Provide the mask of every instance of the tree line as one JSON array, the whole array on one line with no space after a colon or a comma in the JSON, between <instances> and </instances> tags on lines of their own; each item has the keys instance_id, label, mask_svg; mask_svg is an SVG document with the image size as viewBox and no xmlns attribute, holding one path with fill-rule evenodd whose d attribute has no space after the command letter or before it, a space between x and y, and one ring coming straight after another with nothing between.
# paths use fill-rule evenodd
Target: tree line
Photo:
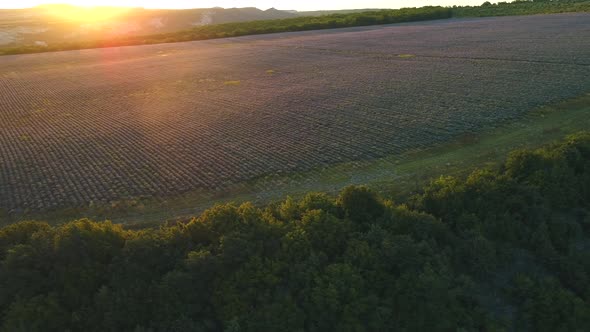
<instances>
[{"instance_id":1,"label":"tree line","mask_svg":"<svg viewBox=\"0 0 590 332\"><path fill-rule=\"evenodd\" d=\"M439 177L406 202L394 202L383 198L365 186L348 186L335 198L322 193L310 193L298 200L290 198L259 208L250 203L217 205L192 220L148 229L130 229L108 222L78 220L58 226L29 220L0 228L0 331L404 331L589 331L590 323L590 133L580 133L538 150L521 150L511 153L500 168L493 170L478 169L466 178Z\"/></svg>"},{"instance_id":2,"label":"tree line","mask_svg":"<svg viewBox=\"0 0 590 332\"><path fill-rule=\"evenodd\" d=\"M559 0L555 1L549 0L518 0L511 2L507 2L503 1L495 3L486 0L481 6L455 6L452 8L454 17L478 17L501 16L523 15L544 14L564 13L569 12L586 12L590 11L590 1L586 0Z\"/></svg>"}]
</instances>

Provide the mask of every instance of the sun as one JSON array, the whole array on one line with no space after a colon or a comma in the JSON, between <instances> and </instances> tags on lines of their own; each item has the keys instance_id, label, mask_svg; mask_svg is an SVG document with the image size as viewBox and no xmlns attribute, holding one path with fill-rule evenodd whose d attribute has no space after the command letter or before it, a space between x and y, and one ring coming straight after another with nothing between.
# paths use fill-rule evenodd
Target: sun
<instances>
[{"instance_id":1,"label":"sun","mask_svg":"<svg viewBox=\"0 0 590 332\"><path fill-rule=\"evenodd\" d=\"M125 15L131 8L104 6L96 6L90 5L90 1L81 1L75 2L73 1L68 4L58 4L42 5L43 8L46 9L48 14L65 21L71 21L92 23L106 21Z\"/></svg>"}]
</instances>

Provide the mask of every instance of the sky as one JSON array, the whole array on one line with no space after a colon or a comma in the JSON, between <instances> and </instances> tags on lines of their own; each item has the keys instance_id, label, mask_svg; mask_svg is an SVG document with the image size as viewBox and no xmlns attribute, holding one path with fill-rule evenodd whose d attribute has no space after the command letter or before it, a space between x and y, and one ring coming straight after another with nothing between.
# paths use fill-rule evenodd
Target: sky
<instances>
[{"instance_id":1,"label":"sky","mask_svg":"<svg viewBox=\"0 0 590 332\"><path fill-rule=\"evenodd\" d=\"M212 0L15 0L0 0L0 8L29 8L40 4L57 3L64 3L87 6L118 6L133 7L156 8L171 8L175 9L188 8L199 8L222 7L226 8L237 7L256 7L262 9L267 9L272 7L285 10L311 10L373 8L386 8L419 7L429 5L480 5L484 0L320 0Z\"/></svg>"}]
</instances>

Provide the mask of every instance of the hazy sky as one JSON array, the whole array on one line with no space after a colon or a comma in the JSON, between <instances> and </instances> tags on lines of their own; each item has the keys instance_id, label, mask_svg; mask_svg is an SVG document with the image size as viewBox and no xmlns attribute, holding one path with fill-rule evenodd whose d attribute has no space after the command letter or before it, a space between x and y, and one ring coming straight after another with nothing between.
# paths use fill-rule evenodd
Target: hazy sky
<instances>
[{"instance_id":1,"label":"hazy sky","mask_svg":"<svg viewBox=\"0 0 590 332\"><path fill-rule=\"evenodd\" d=\"M257 7L261 9L266 9L272 7L279 9L312 10L329 9L379 8L419 7L429 5L480 5L484 0L369 0L325 0L321 1L317 0L301 0L297 1L291 0L203 0L199 1L191 0L0 0L0 8L24 8L33 7L40 4L53 3L66 3L78 5L96 6L96 5L119 6L141 7L150 8L206 8L218 6L227 8L232 7Z\"/></svg>"}]
</instances>

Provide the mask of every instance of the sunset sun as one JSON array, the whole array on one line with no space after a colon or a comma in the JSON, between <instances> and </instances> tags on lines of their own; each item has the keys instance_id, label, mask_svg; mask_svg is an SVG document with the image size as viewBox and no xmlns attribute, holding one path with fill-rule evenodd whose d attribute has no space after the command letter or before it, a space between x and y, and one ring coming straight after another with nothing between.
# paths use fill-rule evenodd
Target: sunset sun
<instances>
[{"instance_id":1,"label":"sunset sun","mask_svg":"<svg viewBox=\"0 0 590 332\"><path fill-rule=\"evenodd\" d=\"M91 5L92 1L75 1L76 5L44 5L42 6L48 10L48 14L60 20L85 22L88 23L106 21L123 15L129 11L129 8L121 7L112 7Z\"/></svg>"}]
</instances>

